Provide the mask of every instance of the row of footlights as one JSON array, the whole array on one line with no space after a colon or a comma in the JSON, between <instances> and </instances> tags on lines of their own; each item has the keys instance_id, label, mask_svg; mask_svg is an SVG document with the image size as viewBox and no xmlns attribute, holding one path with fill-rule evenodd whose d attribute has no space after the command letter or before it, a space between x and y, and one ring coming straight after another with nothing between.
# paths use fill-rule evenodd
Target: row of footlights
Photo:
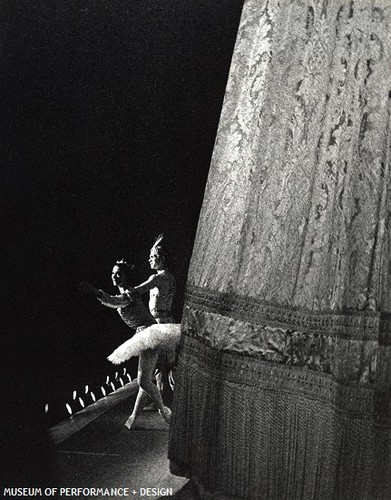
<instances>
[{"instance_id":1,"label":"row of footlights","mask_svg":"<svg viewBox=\"0 0 391 500\"><path fill-rule=\"evenodd\" d=\"M127 372L125 367L122 372L123 373L115 372L114 376L107 375L105 385L97 386L92 391L89 385L85 385L84 389L80 390L74 390L72 394L72 401L65 403L65 409L68 415L72 416L86 407L94 403L98 400L105 397L109 394L124 386L132 380L131 376ZM44 410L47 416L52 410L50 403L46 403Z\"/></svg>"}]
</instances>

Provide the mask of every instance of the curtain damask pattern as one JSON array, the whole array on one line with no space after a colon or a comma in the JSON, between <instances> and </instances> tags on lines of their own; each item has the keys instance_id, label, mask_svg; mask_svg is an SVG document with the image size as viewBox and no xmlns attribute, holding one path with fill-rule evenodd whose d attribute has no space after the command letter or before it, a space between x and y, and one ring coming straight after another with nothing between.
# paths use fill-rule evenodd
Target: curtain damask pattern
<instances>
[{"instance_id":1,"label":"curtain damask pattern","mask_svg":"<svg viewBox=\"0 0 391 500\"><path fill-rule=\"evenodd\" d=\"M184 332L175 399L176 409L171 430L170 455L175 470L193 477L205 497L278 499L391 499L391 273L390 236L391 194L390 190L391 34L391 4L386 0L246 0L244 6L189 273L183 323Z\"/></svg>"}]
</instances>

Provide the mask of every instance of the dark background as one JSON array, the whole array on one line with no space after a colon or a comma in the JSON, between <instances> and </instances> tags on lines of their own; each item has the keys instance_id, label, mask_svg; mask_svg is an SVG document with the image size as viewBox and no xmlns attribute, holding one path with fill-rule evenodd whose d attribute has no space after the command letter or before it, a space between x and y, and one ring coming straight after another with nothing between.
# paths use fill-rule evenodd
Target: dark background
<instances>
[{"instance_id":1,"label":"dark background","mask_svg":"<svg viewBox=\"0 0 391 500\"><path fill-rule=\"evenodd\" d=\"M64 402L69 400L73 390L100 383L112 368L104 358L128 337L130 332L115 312L76 291L75 284L84 279L109 292L114 292L110 279L111 266L119 257L135 262L134 285L151 274L147 263L149 249L158 233L164 232L174 260L173 269L179 283L174 315L180 320L185 282L242 5L242 0L8 0L0 3L1 74L0 78L1 174L2 268L2 396L4 402L1 412L7 427L25 432L49 401L50 410L45 425L51 425L64 417Z\"/></svg>"}]
</instances>

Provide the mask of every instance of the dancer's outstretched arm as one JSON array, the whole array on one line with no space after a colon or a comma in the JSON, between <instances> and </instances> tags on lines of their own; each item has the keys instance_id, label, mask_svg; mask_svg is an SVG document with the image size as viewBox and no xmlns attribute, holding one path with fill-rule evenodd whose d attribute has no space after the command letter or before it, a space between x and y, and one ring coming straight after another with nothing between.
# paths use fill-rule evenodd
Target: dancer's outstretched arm
<instances>
[{"instance_id":1,"label":"dancer's outstretched arm","mask_svg":"<svg viewBox=\"0 0 391 500\"><path fill-rule=\"evenodd\" d=\"M116 308L124 307L128 305L133 301L130 293L125 293L118 295L112 295L108 294L102 290L96 288L87 282L83 282L78 285L78 289L83 292L95 296L101 303L107 307L113 308L118 309Z\"/></svg>"},{"instance_id":2,"label":"dancer's outstretched arm","mask_svg":"<svg viewBox=\"0 0 391 500\"><path fill-rule=\"evenodd\" d=\"M130 304L132 301L130 294L124 293L120 295L110 295L105 292L101 290L98 290L99 294L97 298L101 303L107 307L113 308L117 308L124 307Z\"/></svg>"},{"instance_id":3,"label":"dancer's outstretched arm","mask_svg":"<svg viewBox=\"0 0 391 500\"><path fill-rule=\"evenodd\" d=\"M160 279L159 275L154 274L150 276L147 280L139 285L135 286L134 289L140 294L142 294L158 286Z\"/></svg>"}]
</instances>

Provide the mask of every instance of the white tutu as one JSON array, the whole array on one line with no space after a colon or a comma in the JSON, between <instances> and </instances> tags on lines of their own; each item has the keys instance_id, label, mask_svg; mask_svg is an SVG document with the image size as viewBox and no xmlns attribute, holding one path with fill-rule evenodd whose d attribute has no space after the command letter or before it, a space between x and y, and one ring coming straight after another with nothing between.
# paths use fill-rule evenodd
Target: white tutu
<instances>
[{"instance_id":1,"label":"white tutu","mask_svg":"<svg viewBox=\"0 0 391 500\"><path fill-rule=\"evenodd\" d=\"M154 324L137 333L131 338L118 347L107 359L114 364L119 364L129 359L134 356L138 356L143 351L149 349L158 349L162 351L174 351L179 343L181 331L181 324L167 323L169 324Z\"/></svg>"}]
</instances>

